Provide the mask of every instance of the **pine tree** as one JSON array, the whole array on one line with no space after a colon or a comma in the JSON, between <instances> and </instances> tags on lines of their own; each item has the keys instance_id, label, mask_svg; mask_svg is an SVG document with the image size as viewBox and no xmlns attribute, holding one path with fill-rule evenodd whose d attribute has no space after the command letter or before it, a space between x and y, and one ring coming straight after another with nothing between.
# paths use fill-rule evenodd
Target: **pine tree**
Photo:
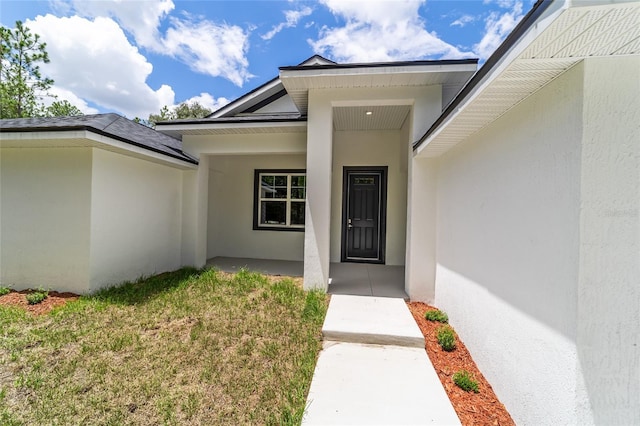
<instances>
[{"instance_id":1,"label":"pine tree","mask_svg":"<svg viewBox=\"0 0 640 426\"><path fill-rule=\"evenodd\" d=\"M32 33L21 21L17 21L14 29L0 27L0 51L2 55L0 62L0 118L14 118L38 116L44 114L43 107L40 101L53 84L53 80L42 76L39 65L41 63L48 63L49 59L46 49L46 43L40 41L40 36Z\"/></svg>"},{"instance_id":2,"label":"pine tree","mask_svg":"<svg viewBox=\"0 0 640 426\"><path fill-rule=\"evenodd\" d=\"M44 115L50 117L73 116L79 116L84 115L81 110L66 100L60 101L55 101L49 106L44 110Z\"/></svg>"},{"instance_id":3,"label":"pine tree","mask_svg":"<svg viewBox=\"0 0 640 426\"><path fill-rule=\"evenodd\" d=\"M161 110L159 114L150 114L147 122L151 124L151 126L155 126L155 123L162 121L166 121L179 119L200 118L206 117L212 113L212 111L196 101L192 101L191 103L183 102L177 106L170 109L166 104Z\"/></svg>"}]
</instances>

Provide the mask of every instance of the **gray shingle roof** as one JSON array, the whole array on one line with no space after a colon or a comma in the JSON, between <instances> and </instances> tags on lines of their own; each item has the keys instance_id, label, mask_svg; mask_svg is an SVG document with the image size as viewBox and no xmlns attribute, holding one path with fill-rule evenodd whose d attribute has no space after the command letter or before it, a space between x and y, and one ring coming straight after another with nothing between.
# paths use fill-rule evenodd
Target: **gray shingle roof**
<instances>
[{"instance_id":1,"label":"gray shingle roof","mask_svg":"<svg viewBox=\"0 0 640 426\"><path fill-rule=\"evenodd\" d=\"M182 151L182 144L180 140L113 113L67 117L0 119L0 132L70 131L75 130L86 130L155 152L159 153L194 164L198 164L197 160Z\"/></svg>"}]
</instances>

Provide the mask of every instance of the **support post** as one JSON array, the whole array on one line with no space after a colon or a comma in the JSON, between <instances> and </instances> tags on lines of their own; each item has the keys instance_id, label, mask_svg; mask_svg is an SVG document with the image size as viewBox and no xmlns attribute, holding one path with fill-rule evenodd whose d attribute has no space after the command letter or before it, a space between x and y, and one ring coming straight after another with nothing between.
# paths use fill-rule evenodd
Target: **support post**
<instances>
[{"instance_id":1,"label":"support post","mask_svg":"<svg viewBox=\"0 0 640 426\"><path fill-rule=\"evenodd\" d=\"M308 108L307 149L307 189L305 223L304 258L304 289L317 288L327 290L329 277L330 231L331 200L332 160L333 130L332 118L332 108L329 98L316 91L309 91Z\"/></svg>"}]
</instances>

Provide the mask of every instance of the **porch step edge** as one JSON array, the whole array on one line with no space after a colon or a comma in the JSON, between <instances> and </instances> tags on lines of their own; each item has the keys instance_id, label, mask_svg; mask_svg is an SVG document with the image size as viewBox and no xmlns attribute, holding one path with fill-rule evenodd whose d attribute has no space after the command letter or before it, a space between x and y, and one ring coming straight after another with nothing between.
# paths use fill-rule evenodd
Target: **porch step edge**
<instances>
[{"instance_id":1,"label":"porch step edge","mask_svg":"<svg viewBox=\"0 0 640 426\"><path fill-rule=\"evenodd\" d=\"M348 343L368 344L379 345L388 345L404 347L425 348L425 341L424 337L412 336L394 335L374 333L341 331L337 330L329 330L323 329L322 333L325 341L330 341Z\"/></svg>"},{"instance_id":2,"label":"porch step edge","mask_svg":"<svg viewBox=\"0 0 640 426\"><path fill-rule=\"evenodd\" d=\"M425 344L424 337L403 299L395 298L385 298L365 296L332 295L322 329L323 337L328 340L333 340L352 343L386 345L424 348Z\"/></svg>"}]
</instances>

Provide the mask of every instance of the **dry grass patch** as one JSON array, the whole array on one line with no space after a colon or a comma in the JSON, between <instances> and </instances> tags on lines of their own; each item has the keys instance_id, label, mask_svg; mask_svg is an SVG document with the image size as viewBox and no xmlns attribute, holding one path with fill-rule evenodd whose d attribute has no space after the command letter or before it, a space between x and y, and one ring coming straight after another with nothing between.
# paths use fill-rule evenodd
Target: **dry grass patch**
<instances>
[{"instance_id":1,"label":"dry grass patch","mask_svg":"<svg viewBox=\"0 0 640 426\"><path fill-rule=\"evenodd\" d=\"M230 275L211 270L203 271L185 269L117 287L70 303L47 316L33 317L15 308L0 307L0 424L298 424L301 419L320 344L320 332L327 305L326 295L318 292L304 292L297 283L287 279L275 280L245 271Z\"/></svg>"}]
</instances>

